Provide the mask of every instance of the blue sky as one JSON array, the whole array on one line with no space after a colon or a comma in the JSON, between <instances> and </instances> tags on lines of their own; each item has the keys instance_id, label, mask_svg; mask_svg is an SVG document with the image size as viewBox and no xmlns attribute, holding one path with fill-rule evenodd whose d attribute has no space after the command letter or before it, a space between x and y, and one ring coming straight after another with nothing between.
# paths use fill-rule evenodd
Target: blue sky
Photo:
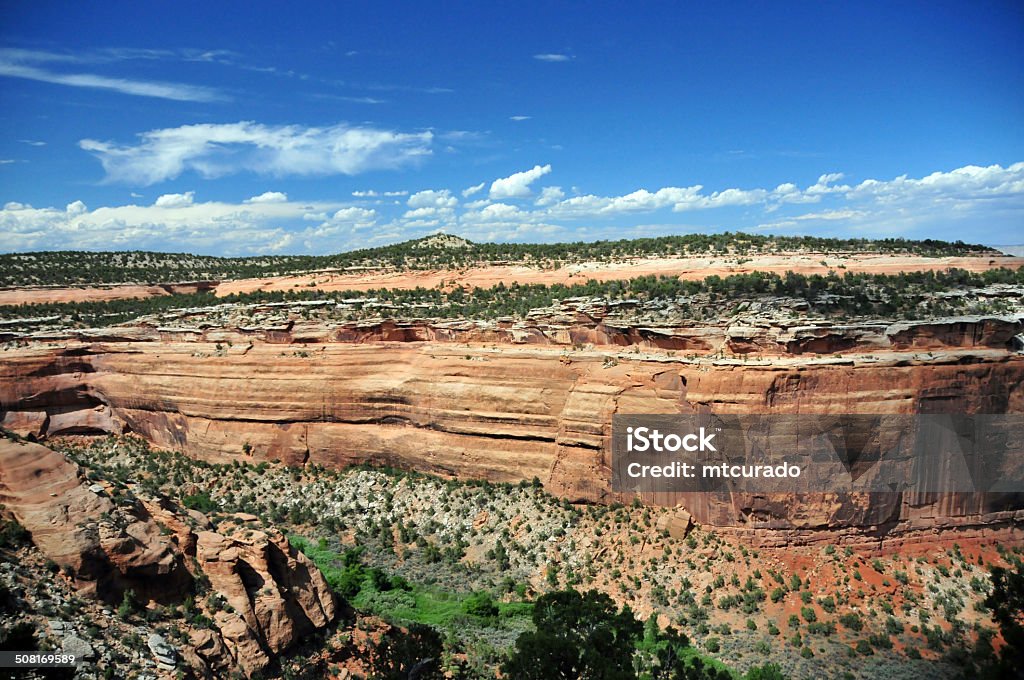
<instances>
[{"instance_id":1,"label":"blue sky","mask_svg":"<svg viewBox=\"0 0 1024 680\"><path fill-rule=\"evenodd\" d=\"M478 240L525 241L587 240L722 230L791 234L928 237L1003 244L1024 242L1024 6L1018 2L838 3L634 3L336 3L4 3L0 37L0 251L63 249L144 249L236 255L274 252L328 253L446 231Z\"/></svg>"}]
</instances>

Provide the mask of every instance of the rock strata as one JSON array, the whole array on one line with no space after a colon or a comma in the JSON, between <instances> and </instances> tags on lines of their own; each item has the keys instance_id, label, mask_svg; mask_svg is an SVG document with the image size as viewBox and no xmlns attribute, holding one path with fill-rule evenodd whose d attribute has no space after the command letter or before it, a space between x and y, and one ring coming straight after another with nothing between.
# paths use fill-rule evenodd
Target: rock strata
<instances>
[{"instance_id":1,"label":"rock strata","mask_svg":"<svg viewBox=\"0 0 1024 680\"><path fill-rule=\"evenodd\" d=\"M376 321L333 323L305 320L287 303L267 303L247 327L208 320L209 310L186 310L172 326L146 326L21 340L22 346L6 350L0 368L0 425L36 439L67 433L139 433L155 444L210 461L281 461L290 465L318 464L333 467L369 462L452 476L514 482L539 478L549 491L575 502L629 501L610 489L610 433L613 414L707 411L721 413L1024 413L1024 358L1016 348L1024 323L1019 316L985 316L900 323L785 321L766 308L717 326L635 325L614 318L630 301L610 303L575 297L523 321ZM686 508L698 523L759 532L759 540L811 541L815 533L850 528L889 540L908 531L925 532L934 527L987 528L1012 526L1021 503L1014 499L947 494L936 497L748 498L738 494L649 494L645 502Z\"/></svg>"}]
</instances>

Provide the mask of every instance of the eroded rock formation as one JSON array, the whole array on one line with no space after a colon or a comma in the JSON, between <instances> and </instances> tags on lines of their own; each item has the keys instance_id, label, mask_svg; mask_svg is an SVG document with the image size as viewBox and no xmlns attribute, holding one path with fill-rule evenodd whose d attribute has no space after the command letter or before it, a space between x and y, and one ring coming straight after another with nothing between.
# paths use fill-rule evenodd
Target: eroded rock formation
<instances>
[{"instance_id":1,"label":"eroded rock formation","mask_svg":"<svg viewBox=\"0 0 1024 680\"><path fill-rule=\"evenodd\" d=\"M215 626L189 630L195 646L184 651L193 668L204 669L215 675L238 668L250 674L266 667L276 654L309 633L330 623L335 618L335 602L322 575L305 556L291 548L283 535L248 526L245 518L224 522L214 532L202 514L181 509L165 499L141 500L122 494L114 485L92 484L82 479L79 468L64 456L37 444L0 439L0 501L31 534L33 543L71 579L82 594L117 604L129 589L141 603L182 604L186 598L196 596L196 606L205 606ZM201 576L208 580L212 596L209 600L198 583ZM212 606L218 602L226 603L230 608Z\"/></svg>"}]
</instances>

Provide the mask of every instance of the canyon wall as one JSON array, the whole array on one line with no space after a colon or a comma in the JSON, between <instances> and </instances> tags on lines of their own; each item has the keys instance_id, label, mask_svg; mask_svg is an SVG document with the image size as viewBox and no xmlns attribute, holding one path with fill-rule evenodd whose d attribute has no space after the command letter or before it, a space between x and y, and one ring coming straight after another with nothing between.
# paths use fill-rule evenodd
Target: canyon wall
<instances>
[{"instance_id":1,"label":"canyon wall","mask_svg":"<svg viewBox=\"0 0 1024 680\"><path fill-rule=\"evenodd\" d=\"M1024 357L1007 349L1005 333L986 324L968 329L947 325L932 333L931 345L944 351L889 351L837 356L794 354L764 358L690 358L611 347L570 351L561 346L457 344L449 341L349 342L286 339L284 343L209 332L197 339L131 340L43 342L5 351L0 362L0 413L4 427L35 437L72 432L137 432L160 446L210 460L278 460L294 465L313 463L334 467L367 462L461 477L515 482L538 477L550 492L577 502L629 501L610 490L610 425L614 413L671 413L704 410L725 413L1024 413ZM937 529L973 531L975 535L1016 527L1024 516L1022 499L973 494L792 496L776 497L733 494L652 494L644 501L687 508L700 523L752 532L762 543L812 540L825 529L884 539L912 535L925 538ZM970 349L948 349L942 334L982 339ZM915 348L925 344L905 328L899 340Z\"/></svg>"}]
</instances>

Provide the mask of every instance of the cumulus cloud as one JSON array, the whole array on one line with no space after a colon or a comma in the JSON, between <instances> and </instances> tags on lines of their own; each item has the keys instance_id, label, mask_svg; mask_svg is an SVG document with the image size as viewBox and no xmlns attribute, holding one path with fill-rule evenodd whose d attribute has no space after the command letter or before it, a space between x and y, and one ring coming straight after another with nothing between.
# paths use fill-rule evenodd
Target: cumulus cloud
<instances>
[{"instance_id":1,"label":"cumulus cloud","mask_svg":"<svg viewBox=\"0 0 1024 680\"><path fill-rule=\"evenodd\" d=\"M665 187L655 190L640 189L620 196L581 195L553 200L555 193L542 192L534 210L517 215L518 219L536 223L563 220L594 219L613 219L625 215L667 210L679 213L728 208L743 208L745 217L736 227L742 227L747 218L753 219L747 229L824 229L828 233L916 234L927 227L926 237L955 239L968 237L957 229L943 234L942 229L953 229L952 224L972 225L972 239L983 240L982 233L999 231L995 238L1006 241L1006 224L1016 227L1024 208L1024 162L1007 166L966 166L950 171L935 172L920 178L901 176L889 180L867 179L858 184L846 183L841 173L827 173L803 188L792 182L784 182L772 188L729 188L708 193L701 184L685 187ZM800 204L822 204L822 209L801 214L785 215L764 222L767 216Z\"/></svg>"},{"instance_id":2,"label":"cumulus cloud","mask_svg":"<svg viewBox=\"0 0 1024 680\"><path fill-rule=\"evenodd\" d=\"M287 202L288 198L286 193L274 191L268 191L256 196L254 196L246 200L245 203L278 203Z\"/></svg>"},{"instance_id":3,"label":"cumulus cloud","mask_svg":"<svg viewBox=\"0 0 1024 680\"><path fill-rule=\"evenodd\" d=\"M999 165L981 166L969 165L947 172L935 172L917 180L903 175L889 181L868 179L853 187L842 187L851 198L860 199L871 198L885 202L902 201L913 198L942 198L950 201L993 198L1002 198L1024 194L1024 162L1017 162L1005 168Z\"/></svg>"},{"instance_id":4,"label":"cumulus cloud","mask_svg":"<svg viewBox=\"0 0 1024 680\"><path fill-rule=\"evenodd\" d=\"M536 202L536 206L545 206L554 204L563 199L565 195L563 190L557 186L550 186L544 188Z\"/></svg>"},{"instance_id":5,"label":"cumulus cloud","mask_svg":"<svg viewBox=\"0 0 1024 680\"><path fill-rule=\"evenodd\" d=\"M458 199L453 196L449 190L424 190L413 194L408 198L407 205L411 208L454 208L458 203Z\"/></svg>"},{"instance_id":6,"label":"cumulus cloud","mask_svg":"<svg viewBox=\"0 0 1024 680\"><path fill-rule=\"evenodd\" d=\"M407 205L410 209L403 213L402 219L404 227L436 227L444 223L449 223L455 220L455 209L459 202L457 198L451 194L451 190L425 190L414 193L407 199Z\"/></svg>"},{"instance_id":7,"label":"cumulus cloud","mask_svg":"<svg viewBox=\"0 0 1024 680\"><path fill-rule=\"evenodd\" d=\"M163 194L148 206L126 205L91 209L78 200L61 207L37 209L20 202L9 202L0 213L0 250L141 248L242 254L286 250L315 253L330 252L380 241L410 238L442 228L478 240L504 239L597 238L678 233L681 228L698 229L708 227L669 219L630 231L642 214L660 211L688 215L719 209L732 211L704 222L728 223L734 229L796 230L823 235L879 234L1009 243L1024 211L1024 162L1004 167L970 165L917 178L867 179L858 182L828 172L809 183L782 182L769 187L725 188L713 192L700 185L640 189L619 195L571 195L554 185L543 188L533 203L489 198L464 202L448 188L415 192L404 201L379 201L378 211L342 203L292 202L282 193L279 201L196 202L194 193ZM530 188L531 174L546 174L544 166L502 179L513 200ZM813 212L802 208L803 204L814 204Z\"/></svg>"},{"instance_id":8,"label":"cumulus cloud","mask_svg":"<svg viewBox=\"0 0 1024 680\"><path fill-rule=\"evenodd\" d=\"M340 124L328 127L307 127L299 125L272 126L243 121L229 124L198 124L149 131L141 134L136 145L125 145L88 139L81 140L78 146L98 157L106 172L108 181L147 185L174 178L189 169L209 178L245 171L269 175L353 175L372 170L391 169L415 163L431 153L432 132L409 133Z\"/></svg>"},{"instance_id":9,"label":"cumulus cloud","mask_svg":"<svg viewBox=\"0 0 1024 680\"><path fill-rule=\"evenodd\" d=\"M465 222L487 222L500 221L504 222L513 221L530 221L530 215L527 213L512 205L503 203L496 203L485 206L479 211L465 213L462 217Z\"/></svg>"},{"instance_id":10,"label":"cumulus cloud","mask_svg":"<svg viewBox=\"0 0 1024 680\"><path fill-rule=\"evenodd\" d=\"M587 195L572 197L556 203L549 208L549 214L565 217L593 215L609 215L628 212L649 211L670 207L676 210L681 210L692 203L700 201L702 197L700 193L702 186L698 185L690 187L664 187L652 193L644 188L625 195L613 197L602 197L594 195Z\"/></svg>"},{"instance_id":11,"label":"cumulus cloud","mask_svg":"<svg viewBox=\"0 0 1024 680\"><path fill-rule=\"evenodd\" d=\"M551 164L542 166L538 165L527 171L515 173L507 177L495 180L491 185L489 195L491 199L522 198L530 195L530 185L539 178L551 172Z\"/></svg>"},{"instance_id":12,"label":"cumulus cloud","mask_svg":"<svg viewBox=\"0 0 1024 680\"><path fill-rule=\"evenodd\" d=\"M154 206L160 208L179 208L192 205L194 201L194 191L182 193L165 194L158 197L154 203Z\"/></svg>"},{"instance_id":13,"label":"cumulus cloud","mask_svg":"<svg viewBox=\"0 0 1024 680\"><path fill-rule=\"evenodd\" d=\"M42 249L147 249L212 253L231 255L278 252L289 249L300 252L319 253L333 252L357 246L365 240L365 231L375 226L378 216L374 210L334 203L305 203L287 202L253 203L195 202L193 191L182 194L165 194L150 206L126 205L101 207L91 210L81 201L74 201L65 208L38 208L12 201L0 211L0 251L20 251Z\"/></svg>"},{"instance_id":14,"label":"cumulus cloud","mask_svg":"<svg viewBox=\"0 0 1024 680\"><path fill-rule=\"evenodd\" d=\"M828 173L820 176L815 184L807 188L804 193L808 196L818 196L828 194L848 191L850 187L845 185L835 185L834 183L839 181L844 177L844 173Z\"/></svg>"}]
</instances>

